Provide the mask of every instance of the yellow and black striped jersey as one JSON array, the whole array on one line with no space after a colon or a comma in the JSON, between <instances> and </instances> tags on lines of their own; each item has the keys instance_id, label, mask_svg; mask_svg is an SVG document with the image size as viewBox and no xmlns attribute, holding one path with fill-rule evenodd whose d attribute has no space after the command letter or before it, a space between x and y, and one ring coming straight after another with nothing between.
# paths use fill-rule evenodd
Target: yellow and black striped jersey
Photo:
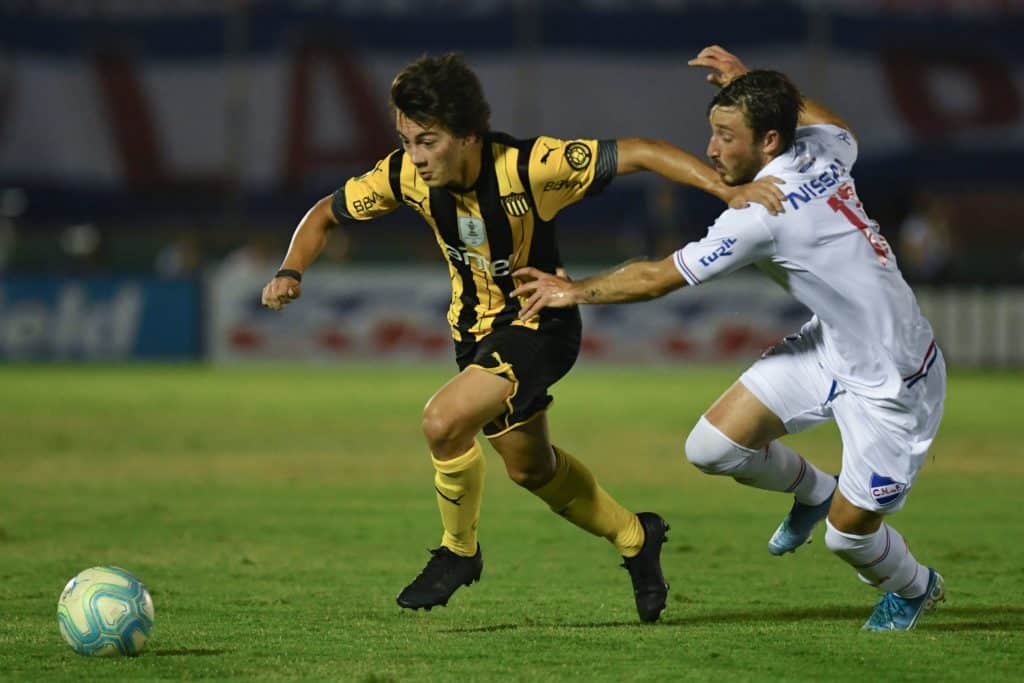
<instances>
[{"instance_id":1,"label":"yellow and black striped jersey","mask_svg":"<svg viewBox=\"0 0 1024 683\"><path fill-rule=\"evenodd\" d=\"M392 152L367 173L350 179L332 195L332 210L340 222L368 220L389 213L404 204L416 211L431 227L449 267L453 293L447 317L456 341L478 340L502 325L521 325L535 329L543 326L556 314L546 308L538 319L519 321L520 301L509 294L515 287L510 273L528 265L552 273L561 263L556 242L554 218L561 209L604 188L616 174L617 148L615 141L565 140L549 137L519 140L497 132L484 136L481 170L477 183L465 191L428 187L420 178L412 162L402 150Z\"/></svg>"}]
</instances>

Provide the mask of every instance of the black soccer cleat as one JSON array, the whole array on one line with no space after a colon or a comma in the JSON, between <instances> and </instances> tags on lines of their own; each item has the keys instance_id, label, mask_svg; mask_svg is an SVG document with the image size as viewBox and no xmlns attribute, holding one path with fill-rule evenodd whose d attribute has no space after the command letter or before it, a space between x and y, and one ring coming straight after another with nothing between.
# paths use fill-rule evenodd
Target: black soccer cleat
<instances>
[{"instance_id":1,"label":"black soccer cleat","mask_svg":"<svg viewBox=\"0 0 1024 683\"><path fill-rule=\"evenodd\" d=\"M401 607L414 610L424 608L429 611L433 606L446 605L452 594L462 586L467 586L479 580L482 572L482 556L479 544L476 553L471 557L460 556L443 546L429 551L432 556L422 571L397 597L397 604Z\"/></svg>"},{"instance_id":2,"label":"black soccer cleat","mask_svg":"<svg viewBox=\"0 0 1024 683\"><path fill-rule=\"evenodd\" d=\"M640 552L633 558L624 558L622 566L630 572L638 615L643 622L655 622L665 608L669 586L665 581L660 563L660 556L663 543L668 540L666 533L670 527L663 518L655 513L644 512L636 514L645 532L644 542Z\"/></svg>"}]
</instances>

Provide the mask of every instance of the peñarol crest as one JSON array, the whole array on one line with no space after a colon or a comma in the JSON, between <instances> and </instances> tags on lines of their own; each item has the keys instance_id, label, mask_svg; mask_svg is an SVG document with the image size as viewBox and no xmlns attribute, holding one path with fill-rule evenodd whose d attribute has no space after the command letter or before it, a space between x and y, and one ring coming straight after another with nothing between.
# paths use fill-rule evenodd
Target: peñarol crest
<instances>
[{"instance_id":1,"label":"pe\u00f1arol crest","mask_svg":"<svg viewBox=\"0 0 1024 683\"><path fill-rule=\"evenodd\" d=\"M526 194L522 193L511 193L500 198L503 207L508 214L514 217L521 217L527 214L529 210L529 204Z\"/></svg>"}]
</instances>

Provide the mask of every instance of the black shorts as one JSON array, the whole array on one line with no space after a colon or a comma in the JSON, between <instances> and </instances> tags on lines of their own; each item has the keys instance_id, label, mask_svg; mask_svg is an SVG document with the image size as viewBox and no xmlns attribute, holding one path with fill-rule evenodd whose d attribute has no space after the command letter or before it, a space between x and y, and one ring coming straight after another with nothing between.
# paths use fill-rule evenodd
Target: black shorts
<instances>
[{"instance_id":1,"label":"black shorts","mask_svg":"<svg viewBox=\"0 0 1024 683\"><path fill-rule=\"evenodd\" d=\"M487 438L497 437L523 424L546 409L553 400L547 389L561 378L572 368L579 354L581 337L581 327L578 309L568 309L558 322L544 331L539 331L520 326L506 326L498 328L479 341L456 341L456 360L460 371L472 366L509 379L514 385L505 413L483 427L483 432Z\"/></svg>"}]
</instances>

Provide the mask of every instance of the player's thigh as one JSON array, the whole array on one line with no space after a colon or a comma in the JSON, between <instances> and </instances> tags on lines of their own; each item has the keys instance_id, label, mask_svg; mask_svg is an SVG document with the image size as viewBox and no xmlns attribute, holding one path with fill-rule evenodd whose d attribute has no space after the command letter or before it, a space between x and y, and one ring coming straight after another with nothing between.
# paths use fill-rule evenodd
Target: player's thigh
<instances>
[{"instance_id":1,"label":"player's thigh","mask_svg":"<svg viewBox=\"0 0 1024 683\"><path fill-rule=\"evenodd\" d=\"M786 434L786 430L781 420L759 399L738 380L724 393L715 402L705 414L705 418L723 434L732 441L747 448L759 449L771 441Z\"/></svg>"},{"instance_id":2,"label":"player's thigh","mask_svg":"<svg viewBox=\"0 0 1024 683\"><path fill-rule=\"evenodd\" d=\"M505 412L507 401L514 389L513 383L503 376L491 373L476 367L467 367L441 387L428 401L424 410L424 430L440 433L457 431L475 434L486 424Z\"/></svg>"},{"instance_id":3,"label":"player's thigh","mask_svg":"<svg viewBox=\"0 0 1024 683\"><path fill-rule=\"evenodd\" d=\"M778 343L742 374L738 383L756 400L756 404L748 399L740 407L746 407L754 411L751 421L760 421L763 434L777 438L785 434L799 433L833 418L832 402L841 392L837 382L825 369L819 357L820 338L814 325L805 325L800 334L787 337ZM776 419L766 418L763 411L766 411ZM763 446L766 442L750 446L755 448ZM776 434L780 425L784 432Z\"/></svg>"},{"instance_id":4,"label":"player's thigh","mask_svg":"<svg viewBox=\"0 0 1024 683\"><path fill-rule=\"evenodd\" d=\"M930 386L921 387L920 401L900 404L892 402L877 402L850 394L843 395L835 401L834 412L843 442L842 467L839 480L839 488L844 497L856 507L883 515L895 512L902 508L921 468L926 461L927 453L936 435L942 415L942 399L945 387L944 367L933 377L929 377Z\"/></svg>"},{"instance_id":5,"label":"player's thigh","mask_svg":"<svg viewBox=\"0 0 1024 683\"><path fill-rule=\"evenodd\" d=\"M572 329L565 333L546 333L519 326L509 326L496 331L472 345L463 345L458 352L459 367L474 368L504 378L511 383L512 389L505 401L505 410L484 425L483 432L488 439L493 439L528 423L545 411L553 400L548 389L571 369L579 353L579 337Z\"/></svg>"}]
</instances>

